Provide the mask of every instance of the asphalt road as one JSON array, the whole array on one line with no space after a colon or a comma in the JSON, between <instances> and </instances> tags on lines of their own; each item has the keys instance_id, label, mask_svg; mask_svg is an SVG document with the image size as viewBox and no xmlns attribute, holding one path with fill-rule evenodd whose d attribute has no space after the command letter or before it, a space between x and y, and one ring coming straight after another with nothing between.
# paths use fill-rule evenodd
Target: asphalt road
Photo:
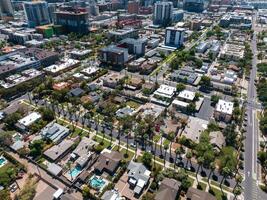
<instances>
[{"instance_id":1,"label":"asphalt road","mask_svg":"<svg viewBox=\"0 0 267 200\"><path fill-rule=\"evenodd\" d=\"M256 101L256 95L257 97L256 91L255 82L257 70L257 43L256 39L257 37L255 32L252 41L252 46L251 44L253 54L254 54L252 62L252 67L249 84L248 91L248 98L247 113L248 117L247 126L247 130L245 142L245 158L244 160L245 164L244 171L245 175L245 179L243 183L244 191L244 199L247 200L267 199L267 195L257 186L258 171L257 170L258 166L257 162L258 142L258 122L256 114L256 110L258 107L253 105L257 104Z\"/></svg>"},{"instance_id":2,"label":"asphalt road","mask_svg":"<svg viewBox=\"0 0 267 200\"><path fill-rule=\"evenodd\" d=\"M75 114L71 116L67 111L63 111L62 109L55 109L55 111L58 115L62 116L65 114L64 118L68 119L69 121L73 121L73 120L77 121L82 124L83 120L85 125L85 126L89 127L95 130L101 131L101 132L106 134L106 136L111 136L111 130L104 125L98 124L93 120L90 120L82 117ZM139 150L144 150L148 152L155 152L156 156L159 157L163 158L163 155L165 155L165 152L163 148L157 147L155 151L155 145L150 145L148 141L146 146L142 141L139 141L137 146ZM191 167L192 171L196 171L198 167L198 164L193 162L190 163L186 158L181 158L179 163L181 168L182 167L186 168ZM211 177L214 181L218 181L219 184L223 178L218 171L214 171L213 175ZM199 173L200 175L208 177L211 169L207 169L203 167L202 170L200 168ZM175 155L174 151L170 156L169 150L169 148L166 153L166 160L170 162L171 158L175 159ZM119 134L117 130L113 129L112 134L113 140L114 142L115 138L119 139ZM234 179L230 179L228 178L226 182L229 184L229 187L234 187L235 185L235 181ZM121 138L120 136L122 142L127 143L127 136L123 134L121 134ZM134 138L129 137L128 141L130 145L132 143L134 144L135 143ZM41 100L37 103L40 107L40 105L44 105L44 102ZM46 106L50 107L52 106L48 104L50 103L45 103Z\"/></svg>"}]
</instances>

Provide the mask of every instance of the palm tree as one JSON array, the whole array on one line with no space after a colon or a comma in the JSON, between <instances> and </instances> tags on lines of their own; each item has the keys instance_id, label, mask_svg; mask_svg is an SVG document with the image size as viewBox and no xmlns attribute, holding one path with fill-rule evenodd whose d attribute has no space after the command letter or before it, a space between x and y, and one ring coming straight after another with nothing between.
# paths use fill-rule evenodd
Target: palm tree
<instances>
[{"instance_id":1,"label":"palm tree","mask_svg":"<svg viewBox=\"0 0 267 200\"><path fill-rule=\"evenodd\" d=\"M236 174L235 178L236 182L236 186L235 184L234 189L239 186L239 184L243 181L243 177L239 174Z\"/></svg>"},{"instance_id":2,"label":"palm tree","mask_svg":"<svg viewBox=\"0 0 267 200\"><path fill-rule=\"evenodd\" d=\"M210 189L210 181L209 181L212 173L213 173L216 167L215 162L211 162L210 165L210 172L208 178L208 183Z\"/></svg>"},{"instance_id":3,"label":"palm tree","mask_svg":"<svg viewBox=\"0 0 267 200\"><path fill-rule=\"evenodd\" d=\"M187 124L187 120L185 119L180 119L181 127L183 130L185 128Z\"/></svg>"},{"instance_id":4,"label":"palm tree","mask_svg":"<svg viewBox=\"0 0 267 200\"><path fill-rule=\"evenodd\" d=\"M198 175L200 167L202 167L202 166L204 162L204 158L203 157L199 157L198 159L197 157L198 167L196 174L196 179L198 184L199 184L198 177Z\"/></svg>"},{"instance_id":5,"label":"palm tree","mask_svg":"<svg viewBox=\"0 0 267 200\"><path fill-rule=\"evenodd\" d=\"M137 137L138 135L138 130L136 127L134 130L134 135L135 149L135 158L134 159L136 160L138 145Z\"/></svg>"},{"instance_id":6,"label":"palm tree","mask_svg":"<svg viewBox=\"0 0 267 200\"><path fill-rule=\"evenodd\" d=\"M118 134L118 139L119 141L118 145L118 149L120 149L121 137L121 130L122 132L121 128L122 130L122 126L119 121Z\"/></svg>"},{"instance_id":7,"label":"palm tree","mask_svg":"<svg viewBox=\"0 0 267 200\"><path fill-rule=\"evenodd\" d=\"M234 196L234 200L236 199L236 197L242 193L242 189L239 185L238 187L235 187L233 191Z\"/></svg>"},{"instance_id":8,"label":"palm tree","mask_svg":"<svg viewBox=\"0 0 267 200\"><path fill-rule=\"evenodd\" d=\"M186 167L188 165L188 161L190 161L190 166L192 166L191 159L193 156L191 151L187 151L186 156L187 160Z\"/></svg>"},{"instance_id":9,"label":"palm tree","mask_svg":"<svg viewBox=\"0 0 267 200\"><path fill-rule=\"evenodd\" d=\"M144 149L146 152L147 142L147 141L149 138L148 134L144 134L143 139Z\"/></svg>"},{"instance_id":10,"label":"palm tree","mask_svg":"<svg viewBox=\"0 0 267 200\"><path fill-rule=\"evenodd\" d=\"M169 147L168 143L167 145L166 143L164 146L165 153L164 158L164 166L165 168L166 161L166 157L167 151Z\"/></svg>"},{"instance_id":11,"label":"palm tree","mask_svg":"<svg viewBox=\"0 0 267 200\"><path fill-rule=\"evenodd\" d=\"M175 159L174 164L174 168L175 170L176 162L179 154L179 158L182 152L181 147L177 147L179 148L176 148L175 153Z\"/></svg>"},{"instance_id":12,"label":"palm tree","mask_svg":"<svg viewBox=\"0 0 267 200\"><path fill-rule=\"evenodd\" d=\"M69 161L66 163L69 170L70 172L71 180L72 182L73 178L71 171L71 162Z\"/></svg>"},{"instance_id":13,"label":"palm tree","mask_svg":"<svg viewBox=\"0 0 267 200\"><path fill-rule=\"evenodd\" d=\"M221 185L222 187L222 184L227 177L231 174L231 170L227 167L224 167L222 170L221 175L222 173L223 177L220 183L220 185L221 189L222 189Z\"/></svg>"},{"instance_id":14,"label":"palm tree","mask_svg":"<svg viewBox=\"0 0 267 200\"><path fill-rule=\"evenodd\" d=\"M162 147L163 145L163 138L164 132L162 130L160 136L161 136L160 139L160 144L161 156L163 155Z\"/></svg>"},{"instance_id":15,"label":"palm tree","mask_svg":"<svg viewBox=\"0 0 267 200\"><path fill-rule=\"evenodd\" d=\"M157 145L155 141L154 145L155 144L153 153L154 159L154 170L156 167L155 168L156 165L156 151Z\"/></svg>"},{"instance_id":16,"label":"palm tree","mask_svg":"<svg viewBox=\"0 0 267 200\"><path fill-rule=\"evenodd\" d=\"M169 146L170 154L170 159L172 159L172 150L171 152L173 140L175 137L175 133L174 132L170 132L168 135L168 138L170 142L170 148Z\"/></svg>"},{"instance_id":17,"label":"palm tree","mask_svg":"<svg viewBox=\"0 0 267 200\"><path fill-rule=\"evenodd\" d=\"M32 99L30 93L28 91L27 94L30 104L32 103Z\"/></svg>"},{"instance_id":18,"label":"palm tree","mask_svg":"<svg viewBox=\"0 0 267 200\"><path fill-rule=\"evenodd\" d=\"M128 155L129 141L129 129L127 129L125 130L127 142L126 152L127 157Z\"/></svg>"}]
</instances>

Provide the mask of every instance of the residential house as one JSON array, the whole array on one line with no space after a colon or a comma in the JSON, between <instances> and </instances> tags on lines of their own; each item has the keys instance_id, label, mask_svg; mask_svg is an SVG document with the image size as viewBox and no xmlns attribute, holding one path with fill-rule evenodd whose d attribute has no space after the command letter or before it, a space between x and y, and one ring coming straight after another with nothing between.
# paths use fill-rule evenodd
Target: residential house
<instances>
[{"instance_id":1,"label":"residential house","mask_svg":"<svg viewBox=\"0 0 267 200\"><path fill-rule=\"evenodd\" d=\"M58 91L69 88L70 84L67 82L58 82L60 83L56 83L53 85L53 89Z\"/></svg>"},{"instance_id":2,"label":"residential house","mask_svg":"<svg viewBox=\"0 0 267 200\"><path fill-rule=\"evenodd\" d=\"M214 118L219 121L223 121L226 122L226 123L231 121L234 108L234 103L232 102L230 102L220 99L216 106L214 114Z\"/></svg>"},{"instance_id":3,"label":"residential house","mask_svg":"<svg viewBox=\"0 0 267 200\"><path fill-rule=\"evenodd\" d=\"M125 85L126 88L132 90L136 90L141 88L143 81L143 80L137 77L133 77L129 79Z\"/></svg>"},{"instance_id":4,"label":"residential house","mask_svg":"<svg viewBox=\"0 0 267 200\"><path fill-rule=\"evenodd\" d=\"M118 191L114 190L109 190L107 191L102 195L101 200L123 200L126 198L121 197Z\"/></svg>"},{"instance_id":5,"label":"residential house","mask_svg":"<svg viewBox=\"0 0 267 200\"><path fill-rule=\"evenodd\" d=\"M215 148L219 150L226 145L225 140L225 138L221 131L212 131L214 132L210 132L209 136L210 138L210 142Z\"/></svg>"},{"instance_id":6,"label":"residential house","mask_svg":"<svg viewBox=\"0 0 267 200\"><path fill-rule=\"evenodd\" d=\"M207 192L196 189L192 187L190 187L187 192L186 195L186 199L189 200L216 200L216 197L211 194Z\"/></svg>"},{"instance_id":7,"label":"residential house","mask_svg":"<svg viewBox=\"0 0 267 200\"><path fill-rule=\"evenodd\" d=\"M173 98L176 93L176 87L174 87L166 85L160 85L160 86L153 94L153 98L151 99L153 102L161 104L167 106L165 105L169 105L173 99Z\"/></svg>"},{"instance_id":8,"label":"residential house","mask_svg":"<svg viewBox=\"0 0 267 200\"><path fill-rule=\"evenodd\" d=\"M131 161L128 166L127 168L128 170L128 183L130 184L130 188L132 188L135 194L135 196L137 196L139 197L142 193L144 189L149 183L149 182L151 171L147 170L147 169L142 163L138 163L133 161Z\"/></svg>"},{"instance_id":9,"label":"residential house","mask_svg":"<svg viewBox=\"0 0 267 200\"><path fill-rule=\"evenodd\" d=\"M133 115L134 111L133 109L127 106L127 107L122 108L116 111L116 116L119 118L123 118L124 117Z\"/></svg>"},{"instance_id":10,"label":"residential house","mask_svg":"<svg viewBox=\"0 0 267 200\"><path fill-rule=\"evenodd\" d=\"M53 162L57 162L58 160L62 158L69 152L71 148L74 143L72 140L63 140L62 142L56 145L55 145L44 152L44 156L48 159Z\"/></svg>"},{"instance_id":11,"label":"residential house","mask_svg":"<svg viewBox=\"0 0 267 200\"><path fill-rule=\"evenodd\" d=\"M122 153L115 151L110 151L105 149L105 151L101 153L99 157L94 166L96 172L100 173L100 174L104 173L108 173L110 175L114 175L114 174L118 168L120 164L120 162L123 158L123 157Z\"/></svg>"},{"instance_id":12,"label":"residential house","mask_svg":"<svg viewBox=\"0 0 267 200\"><path fill-rule=\"evenodd\" d=\"M84 136L78 145L75 149L71 154L71 158L75 160L76 165L80 167L80 168L84 168L90 159L92 155L92 151L95 144L95 142Z\"/></svg>"},{"instance_id":13,"label":"residential house","mask_svg":"<svg viewBox=\"0 0 267 200\"><path fill-rule=\"evenodd\" d=\"M16 123L16 127L22 131L24 132L28 131L28 128L34 123L40 119L41 119L42 115L37 112L33 112L29 114L18 121L18 123Z\"/></svg>"},{"instance_id":14,"label":"residential house","mask_svg":"<svg viewBox=\"0 0 267 200\"><path fill-rule=\"evenodd\" d=\"M63 139L69 135L70 131L69 129L61 125L54 122L51 122L45 127L41 130L40 135L44 138L45 138L49 139L55 143L60 143Z\"/></svg>"},{"instance_id":15,"label":"residential house","mask_svg":"<svg viewBox=\"0 0 267 200\"><path fill-rule=\"evenodd\" d=\"M80 97L81 96L86 92L80 88L75 88L71 90L68 92L68 94L69 96L74 97Z\"/></svg>"},{"instance_id":16,"label":"residential house","mask_svg":"<svg viewBox=\"0 0 267 200\"><path fill-rule=\"evenodd\" d=\"M143 118L148 117L154 117L152 118L156 119L164 112L165 108L161 106L151 103L147 103L145 104L141 106L140 106L138 111L141 113L141 117Z\"/></svg>"},{"instance_id":17,"label":"residential house","mask_svg":"<svg viewBox=\"0 0 267 200\"><path fill-rule=\"evenodd\" d=\"M194 142L199 142L200 136L203 131L207 129L209 122L205 120L195 117L190 116L188 120L188 122L182 134L183 135L187 138L193 141Z\"/></svg>"},{"instance_id":18,"label":"residential house","mask_svg":"<svg viewBox=\"0 0 267 200\"><path fill-rule=\"evenodd\" d=\"M176 200L177 198L178 193L181 185L181 183L174 179L166 178L164 178L162 182L160 184L159 189L156 194L155 199L156 200Z\"/></svg>"},{"instance_id":19,"label":"residential house","mask_svg":"<svg viewBox=\"0 0 267 200\"><path fill-rule=\"evenodd\" d=\"M172 108L173 106L176 110L185 111L186 111L187 107L191 101L192 102L195 98L195 92L193 92L188 90L184 90L180 92L177 97L179 99L175 99L172 103Z\"/></svg>"},{"instance_id":20,"label":"residential house","mask_svg":"<svg viewBox=\"0 0 267 200\"><path fill-rule=\"evenodd\" d=\"M49 163L47 166L47 170L52 174L55 176L60 176L62 172L62 167L61 167L58 165L54 163Z\"/></svg>"}]
</instances>

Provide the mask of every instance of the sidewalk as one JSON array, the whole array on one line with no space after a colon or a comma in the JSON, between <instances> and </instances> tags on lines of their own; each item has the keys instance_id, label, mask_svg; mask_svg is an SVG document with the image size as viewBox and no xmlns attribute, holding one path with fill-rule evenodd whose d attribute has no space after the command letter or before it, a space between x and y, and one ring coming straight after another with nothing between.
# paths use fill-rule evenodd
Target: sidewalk
<instances>
[{"instance_id":1,"label":"sidewalk","mask_svg":"<svg viewBox=\"0 0 267 200\"><path fill-rule=\"evenodd\" d=\"M95 130L91 131L90 131L87 129L83 128L75 123L74 122L74 126L77 128L89 133L90 136L88 137L92 138L95 136L99 138L102 138L102 136L98 134L97 135ZM172 168L170 162L166 161L165 166L166 169L170 169L174 170L173 166ZM67 120L66 120L62 117L60 116L56 118L70 125L72 123ZM197 181L195 176L188 174L188 176L194 180L193 186L196 186L197 183L194 183ZM115 146L118 145L118 139L114 138L113 138L112 144L114 144L111 146ZM230 192L223 189L223 192L227 194L227 196L232 196L234 195ZM120 149L126 149L125 143L121 141ZM136 158L137 157L140 156L142 156L143 152L139 149L138 149ZM199 179L198 180L207 184L207 183L202 177L198 175ZM164 163L160 162L157 160L154 162L164 167ZM221 190L221 188L217 186L213 185L211 186L216 189ZM135 151L130 148L127 150L135 154ZM35 108L38 108L24 101L23 102ZM110 142L110 139L106 138L104 138L104 140ZM175 171L179 171L177 170L181 168L176 168Z\"/></svg>"}]
</instances>

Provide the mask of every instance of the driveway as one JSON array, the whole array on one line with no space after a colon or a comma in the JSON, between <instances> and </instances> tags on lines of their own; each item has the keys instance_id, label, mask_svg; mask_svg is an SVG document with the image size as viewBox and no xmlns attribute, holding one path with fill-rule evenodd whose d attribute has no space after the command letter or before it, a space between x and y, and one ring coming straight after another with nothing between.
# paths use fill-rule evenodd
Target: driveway
<instances>
[{"instance_id":1,"label":"driveway","mask_svg":"<svg viewBox=\"0 0 267 200\"><path fill-rule=\"evenodd\" d=\"M209 121L213 115L214 109L211 105L211 100L209 98L205 97L204 96L204 100L202 105L198 113L195 114L195 116L201 119Z\"/></svg>"}]
</instances>

